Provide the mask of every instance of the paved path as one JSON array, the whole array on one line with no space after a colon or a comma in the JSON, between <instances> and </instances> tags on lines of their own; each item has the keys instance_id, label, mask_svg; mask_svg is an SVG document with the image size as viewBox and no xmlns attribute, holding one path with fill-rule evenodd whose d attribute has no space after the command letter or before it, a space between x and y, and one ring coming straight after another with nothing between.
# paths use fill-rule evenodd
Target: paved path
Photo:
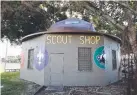
<instances>
[{"instance_id":1,"label":"paved path","mask_svg":"<svg viewBox=\"0 0 137 95\"><path fill-rule=\"evenodd\" d=\"M125 93L126 87L121 84L114 84L112 85L111 85L103 87L96 87L94 86L90 87L84 86L86 87L64 87L64 90L62 92L58 91L50 91L45 88L45 89L38 94L36 95L125 95Z\"/></svg>"},{"instance_id":2,"label":"paved path","mask_svg":"<svg viewBox=\"0 0 137 95\"><path fill-rule=\"evenodd\" d=\"M99 86L90 86L74 87L63 87L63 91L62 92L59 88L59 92L58 90L54 90L50 88L52 87L48 88L47 87L41 88L43 89L36 94L35 95L126 95L125 93L126 89L126 85L125 87L122 83L116 83L108 86L101 87ZM34 83L28 82L26 80L26 90L24 95L34 95L34 92L35 94L38 90L39 89L43 86L38 85Z\"/></svg>"}]
</instances>

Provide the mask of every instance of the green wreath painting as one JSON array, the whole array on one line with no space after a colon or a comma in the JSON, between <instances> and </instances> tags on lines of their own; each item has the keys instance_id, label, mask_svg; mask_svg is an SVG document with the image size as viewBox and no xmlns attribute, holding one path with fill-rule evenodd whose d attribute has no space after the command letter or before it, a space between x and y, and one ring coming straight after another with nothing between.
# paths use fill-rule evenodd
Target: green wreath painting
<instances>
[{"instance_id":1,"label":"green wreath painting","mask_svg":"<svg viewBox=\"0 0 137 95\"><path fill-rule=\"evenodd\" d=\"M94 61L96 65L100 68L105 69L105 55L104 46L100 46L102 47L97 48L94 53Z\"/></svg>"}]
</instances>

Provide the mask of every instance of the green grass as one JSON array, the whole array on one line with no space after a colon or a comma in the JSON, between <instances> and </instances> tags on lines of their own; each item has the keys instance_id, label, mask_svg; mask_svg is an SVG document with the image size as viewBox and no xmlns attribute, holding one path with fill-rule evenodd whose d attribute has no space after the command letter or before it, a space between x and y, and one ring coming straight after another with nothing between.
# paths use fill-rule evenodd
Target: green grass
<instances>
[{"instance_id":1,"label":"green grass","mask_svg":"<svg viewBox=\"0 0 137 95\"><path fill-rule=\"evenodd\" d=\"M25 87L24 82L19 79L19 72L3 72L5 73L1 73L1 85L5 87L1 88L1 95L21 95L22 91L23 93L24 87Z\"/></svg>"}]
</instances>

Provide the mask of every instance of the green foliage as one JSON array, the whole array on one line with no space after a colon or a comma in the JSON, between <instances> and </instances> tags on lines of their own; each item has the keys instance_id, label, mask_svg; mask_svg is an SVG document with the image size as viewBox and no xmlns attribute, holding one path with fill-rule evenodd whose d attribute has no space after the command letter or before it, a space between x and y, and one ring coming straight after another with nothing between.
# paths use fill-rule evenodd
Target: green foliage
<instances>
[{"instance_id":1,"label":"green foliage","mask_svg":"<svg viewBox=\"0 0 137 95\"><path fill-rule=\"evenodd\" d=\"M2 6L2 23L2 37L6 37L10 39L11 42L18 42L20 38L26 35L33 33L42 31L46 31L52 24L58 21L63 20L67 18L66 13L67 12L71 15L73 15L73 12L77 12L78 14L82 15L82 19L90 22L90 21L94 23L96 27L95 28L97 31L102 30L107 30L107 33L111 34L115 34L119 33L124 30L125 24L124 26L123 22L128 22L132 23L128 25L133 26L135 22L136 24L137 22L137 18L136 14L137 14L136 10L137 2L133 1L121 1L123 2L117 1L119 2L113 1L76 1L78 2L72 1L67 2L59 1L12 1L8 2L4 1L1 2Z\"/></svg>"},{"instance_id":2,"label":"green foliage","mask_svg":"<svg viewBox=\"0 0 137 95\"><path fill-rule=\"evenodd\" d=\"M19 77L20 73L18 72L3 72L5 73L1 73L1 80L8 80L13 79Z\"/></svg>"},{"instance_id":3,"label":"green foliage","mask_svg":"<svg viewBox=\"0 0 137 95\"><path fill-rule=\"evenodd\" d=\"M60 11L59 5L60 3L55 4L54 2L46 2L48 1L43 2L33 1L35 2L29 1L31 2L23 1L14 1L6 2L8 1L3 1L1 2L2 8L2 23L2 30L1 28L2 34L2 38L5 37L9 39L10 39L11 42L19 42L19 39L24 36L29 34L37 32L46 31L51 25L53 23L60 20L66 19L67 17L64 12L65 12L65 10L61 11L63 10ZM47 7L47 11L44 10L40 8L41 3L45 6ZM63 14L60 13L63 12ZM56 5L58 6L55 6Z\"/></svg>"},{"instance_id":4,"label":"green foliage","mask_svg":"<svg viewBox=\"0 0 137 95\"><path fill-rule=\"evenodd\" d=\"M23 93L23 90L25 87L24 83L20 80L19 79L19 72L5 72L1 74L1 86L2 84L3 88L1 88L1 94L4 95L21 95L19 94Z\"/></svg>"}]
</instances>

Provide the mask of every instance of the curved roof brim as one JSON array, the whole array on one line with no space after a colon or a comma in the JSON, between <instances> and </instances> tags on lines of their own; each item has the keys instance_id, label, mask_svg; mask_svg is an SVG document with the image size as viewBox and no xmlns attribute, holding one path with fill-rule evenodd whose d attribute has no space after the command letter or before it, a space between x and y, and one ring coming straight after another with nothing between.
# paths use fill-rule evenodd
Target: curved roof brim
<instances>
[{"instance_id":1,"label":"curved roof brim","mask_svg":"<svg viewBox=\"0 0 137 95\"><path fill-rule=\"evenodd\" d=\"M76 32L72 31L74 32L67 31L63 32L58 32L60 31L55 32L51 31L53 32L47 31L45 32L40 32L31 34L23 37L21 40L23 42L31 39L45 34L82 34L95 35L99 35L106 36L110 38L115 41L116 41L121 44L121 39L119 37L112 35L104 33L96 32L95 32L83 31L85 32L81 31Z\"/></svg>"}]
</instances>

